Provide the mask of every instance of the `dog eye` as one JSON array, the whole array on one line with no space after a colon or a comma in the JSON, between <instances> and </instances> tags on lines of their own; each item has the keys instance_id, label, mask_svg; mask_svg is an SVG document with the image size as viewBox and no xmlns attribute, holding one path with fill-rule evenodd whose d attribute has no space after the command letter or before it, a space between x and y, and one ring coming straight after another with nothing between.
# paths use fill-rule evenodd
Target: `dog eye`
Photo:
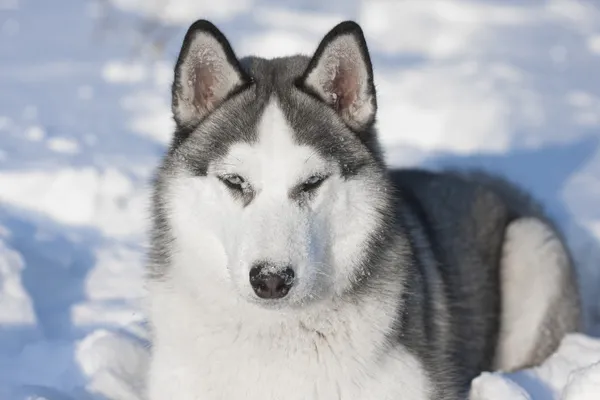
<instances>
[{"instance_id":1,"label":"dog eye","mask_svg":"<svg viewBox=\"0 0 600 400\"><path fill-rule=\"evenodd\" d=\"M231 189L241 191L243 191L247 184L246 182L241 176L233 174L234 175L228 175L220 177L219 178L223 183Z\"/></svg>"},{"instance_id":2,"label":"dog eye","mask_svg":"<svg viewBox=\"0 0 600 400\"><path fill-rule=\"evenodd\" d=\"M318 175L314 175L302 183L300 190L303 192L310 192L316 189L324 182L327 177L326 176Z\"/></svg>"}]
</instances>

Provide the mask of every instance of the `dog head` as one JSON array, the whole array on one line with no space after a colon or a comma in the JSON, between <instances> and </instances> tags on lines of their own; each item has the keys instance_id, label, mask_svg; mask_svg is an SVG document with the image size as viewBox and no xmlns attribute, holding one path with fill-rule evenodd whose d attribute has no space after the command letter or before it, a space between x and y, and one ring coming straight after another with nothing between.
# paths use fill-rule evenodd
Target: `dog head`
<instances>
[{"instance_id":1,"label":"dog head","mask_svg":"<svg viewBox=\"0 0 600 400\"><path fill-rule=\"evenodd\" d=\"M367 273L370 258L377 256L377 245L382 239L390 201L384 165L373 126L377 107L371 62L361 29L355 22L342 22L325 36L312 58L299 56L269 60L253 57L238 59L223 34L208 21L197 21L187 32L176 66L172 94L172 108L177 127L171 147L159 172L156 184L152 275L162 279L177 279L196 295L231 290L240 299L266 306L302 306L321 299L342 294Z\"/></svg>"}]
</instances>

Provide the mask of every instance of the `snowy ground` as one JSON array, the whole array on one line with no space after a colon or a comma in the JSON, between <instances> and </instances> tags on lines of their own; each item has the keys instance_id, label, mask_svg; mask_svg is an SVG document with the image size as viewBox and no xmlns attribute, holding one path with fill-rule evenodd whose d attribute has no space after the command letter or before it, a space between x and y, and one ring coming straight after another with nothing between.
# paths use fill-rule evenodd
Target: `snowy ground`
<instances>
[{"instance_id":1,"label":"snowy ground","mask_svg":"<svg viewBox=\"0 0 600 400\"><path fill-rule=\"evenodd\" d=\"M381 138L394 165L479 166L501 172L530 189L545 204L567 234L579 266L590 337L600 335L600 99L600 3L579 0L375 1L171 0L175 5L165 8L162 0L0 0L0 399L24 399L35 393L47 399L134 399L146 357L141 307L147 183L171 133L168 98L172 64L186 26L197 17L211 18L227 33L238 53L274 56L297 52L311 52L323 34L341 19L355 19L363 25L371 48L379 93ZM588 400L600 394L600 340L573 335L544 367L507 376L483 375L474 384L477 399Z\"/></svg>"}]
</instances>

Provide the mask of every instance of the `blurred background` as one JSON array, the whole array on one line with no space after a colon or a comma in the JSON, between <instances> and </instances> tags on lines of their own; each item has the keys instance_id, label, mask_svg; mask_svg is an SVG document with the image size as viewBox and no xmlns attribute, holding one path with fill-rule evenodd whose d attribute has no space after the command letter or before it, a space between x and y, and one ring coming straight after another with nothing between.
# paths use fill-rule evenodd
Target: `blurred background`
<instances>
[{"instance_id":1,"label":"blurred background","mask_svg":"<svg viewBox=\"0 0 600 400\"><path fill-rule=\"evenodd\" d=\"M140 311L149 179L171 136L170 91L173 64L187 26L198 18L210 19L226 34L239 56L251 54L267 57L313 52L323 35L342 19L353 19L362 24L373 60L380 106L378 125L389 163L398 166L476 166L502 173L534 192L566 233L579 267L589 333L600 334L600 61L600 2L589 0L448 0L344 1L302 0L0 0L0 393L37 393L49 399L96 399L99 393L121 399L137 391L137 376L145 361L143 315Z\"/></svg>"}]
</instances>

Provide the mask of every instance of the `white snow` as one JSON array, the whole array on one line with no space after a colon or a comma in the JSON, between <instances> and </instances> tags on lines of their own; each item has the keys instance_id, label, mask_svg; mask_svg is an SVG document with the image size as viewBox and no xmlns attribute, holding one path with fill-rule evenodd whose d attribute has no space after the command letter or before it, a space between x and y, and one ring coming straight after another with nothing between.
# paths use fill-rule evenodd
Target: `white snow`
<instances>
[{"instance_id":1,"label":"white snow","mask_svg":"<svg viewBox=\"0 0 600 400\"><path fill-rule=\"evenodd\" d=\"M592 366L585 367L577 371L578 372L571 377L571 382L563 392L562 397L565 400L595 400L600 392L600 362L590 365Z\"/></svg>"},{"instance_id":2,"label":"white snow","mask_svg":"<svg viewBox=\"0 0 600 400\"><path fill-rule=\"evenodd\" d=\"M56 152L63 153L69 153L71 154L79 152L79 146L77 142L71 139L67 138L60 137L56 137L48 140L47 144L50 149Z\"/></svg>"},{"instance_id":3,"label":"white snow","mask_svg":"<svg viewBox=\"0 0 600 400\"><path fill-rule=\"evenodd\" d=\"M38 141L42 140L45 136L46 134L43 129L39 126L34 126L27 128L24 132L25 135L29 140L34 141Z\"/></svg>"},{"instance_id":4,"label":"white snow","mask_svg":"<svg viewBox=\"0 0 600 400\"><path fill-rule=\"evenodd\" d=\"M2 276L2 281L0 281L0 313L0 323L3 327L13 325L23 325L34 326L36 322L35 315L32 308L31 300L22 286L21 277L21 273L24 267L24 263L22 258L19 253L8 247L4 241L2 235L0 235L0 276Z\"/></svg>"},{"instance_id":5,"label":"white snow","mask_svg":"<svg viewBox=\"0 0 600 400\"><path fill-rule=\"evenodd\" d=\"M147 196L146 192L136 187L129 177L117 169L108 169L102 172L92 167L59 169L54 171L37 170L31 171L11 171L0 174L0 201L44 214L62 223L83 226L92 226L109 235L122 235L140 233L144 224L144 213ZM60 149L55 141L52 150L56 151Z\"/></svg>"},{"instance_id":6,"label":"white snow","mask_svg":"<svg viewBox=\"0 0 600 400\"><path fill-rule=\"evenodd\" d=\"M597 399L600 392L600 341L578 334L573 334L566 337L557 351L542 365L532 369L504 375L486 373L475 379L472 387L470 400L547 399L578 400Z\"/></svg>"},{"instance_id":7,"label":"white snow","mask_svg":"<svg viewBox=\"0 0 600 400\"><path fill-rule=\"evenodd\" d=\"M126 63L119 61L114 61L106 64L103 69L103 77L107 82L114 83L135 83L145 81L147 72L145 65L138 63Z\"/></svg>"},{"instance_id":8,"label":"white snow","mask_svg":"<svg viewBox=\"0 0 600 400\"><path fill-rule=\"evenodd\" d=\"M512 374L485 373L473 383L472 399L586 400L600 398L600 335L600 101L600 4L590 1L558 0L513 2L485 0L378 1L202 0L64 0L44 1L0 0L0 255L0 399L137 399L148 354L142 304L149 181L174 128L169 107L172 67L187 24L198 18L209 18L224 30L239 55L251 53L265 57L312 52L326 31L342 19L355 19L364 26L376 73L380 132L390 163L400 165L483 167L509 176L539 197L565 232L579 268L588 334L567 336L557 353L540 367Z\"/></svg>"},{"instance_id":9,"label":"white snow","mask_svg":"<svg viewBox=\"0 0 600 400\"><path fill-rule=\"evenodd\" d=\"M252 4L253 0L230 0L208 1L184 0L171 1L165 0L109 0L122 10L138 12L153 18L157 18L167 23L178 24L184 24L192 22L200 16L203 18L230 19L243 12L248 12Z\"/></svg>"}]
</instances>

